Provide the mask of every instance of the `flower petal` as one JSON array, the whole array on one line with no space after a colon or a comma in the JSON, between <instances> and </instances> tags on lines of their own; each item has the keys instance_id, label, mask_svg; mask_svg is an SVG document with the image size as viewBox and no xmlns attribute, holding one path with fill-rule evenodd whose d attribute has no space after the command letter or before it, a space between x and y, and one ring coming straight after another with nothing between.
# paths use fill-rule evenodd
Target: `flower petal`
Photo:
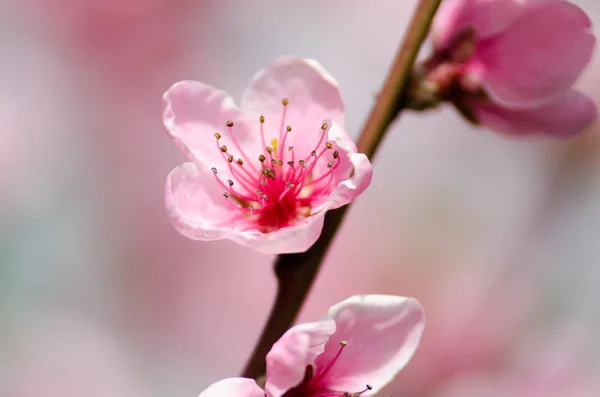
<instances>
[{"instance_id":1,"label":"flower petal","mask_svg":"<svg viewBox=\"0 0 600 397\"><path fill-rule=\"evenodd\" d=\"M208 167L226 165L226 155L218 148L224 144L236 158L242 157L241 149L255 162L260 150L260 135L258 115L252 115L237 108L231 97L225 92L200 82L192 81L182 81L173 85L163 96L164 110L163 120L168 133L184 151L190 160ZM226 125L229 120L235 124L230 130ZM222 137L216 142L215 133L219 133ZM231 134L235 136L236 142L232 141ZM243 160L250 161L247 157Z\"/></svg>"},{"instance_id":2,"label":"flower petal","mask_svg":"<svg viewBox=\"0 0 600 397\"><path fill-rule=\"evenodd\" d=\"M320 235L323 227L324 217L327 208L322 208L320 211L304 219L296 220L292 226L288 226L269 233L262 233L257 231L239 232L232 233L229 238L241 245L252 248L264 254L276 254L305 252L314 244Z\"/></svg>"},{"instance_id":3,"label":"flower petal","mask_svg":"<svg viewBox=\"0 0 600 397\"><path fill-rule=\"evenodd\" d=\"M232 228L226 226L226 220L236 215L234 210L227 205L218 184L214 180L210 170L199 170L195 163L187 162L173 169L167 178L165 193L165 199L168 216L172 224L180 233L189 238L196 240L207 241L226 238Z\"/></svg>"},{"instance_id":4,"label":"flower petal","mask_svg":"<svg viewBox=\"0 0 600 397\"><path fill-rule=\"evenodd\" d=\"M343 339L348 342L342 353L322 381L325 388L353 393L364 389L367 383L374 387L368 394L374 394L389 382L409 361L416 349L424 327L424 313L418 301L412 298L381 295L365 295L352 297L333 306L323 318L335 320L336 330L325 348L325 352L316 359L317 369L322 370L333 361L340 348L339 343Z\"/></svg>"},{"instance_id":5,"label":"flower petal","mask_svg":"<svg viewBox=\"0 0 600 397\"><path fill-rule=\"evenodd\" d=\"M340 125L344 124L344 105L337 83L317 61L286 56L277 59L255 75L249 86L242 95L241 107L245 110L264 115L265 119L264 127L267 144L274 138L281 140L286 136L286 143L280 146L282 151L287 145L294 146L298 158L306 157L314 150L321 137L321 124L323 119L331 119ZM284 131L287 125L291 126L292 132L286 135ZM288 100L285 110L281 102L284 98Z\"/></svg>"},{"instance_id":6,"label":"flower petal","mask_svg":"<svg viewBox=\"0 0 600 397\"><path fill-rule=\"evenodd\" d=\"M312 364L317 356L323 352L330 337L335 331L335 322L330 320L296 325L290 329L275 343L266 357L267 375L265 389L267 397L280 397L290 389L300 384L305 375L306 367Z\"/></svg>"},{"instance_id":7,"label":"flower petal","mask_svg":"<svg viewBox=\"0 0 600 397\"><path fill-rule=\"evenodd\" d=\"M591 59L597 41L591 31L591 21L584 11L575 5L562 0L550 0L530 4L520 18L498 37L479 43L474 63L480 78L487 86L491 95L504 102L514 104L534 103L545 100L571 87Z\"/></svg>"},{"instance_id":8,"label":"flower petal","mask_svg":"<svg viewBox=\"0 0 600 397\"><path fill-rule=\"evenodd\" d=\"M335 146L343 151L340 155L341 160L348 164L342 163L336 170L332 181L337 185L328 198L329 205L329 209L334 209L349 203L352 201L368 187L372 179L373 173L372 165L366 155L357 152L356 146L347 133L338 125L334 123L331 127L328 133L329 140L333 142Z\"/></svg>"},{"instance_id":9,"label":"flower petal","mask_svg":"<svg viewBox=\"0 0 600 397\"><path fill-rule=\"evenodd\" d=\"M256 74L242 96L241 107L246 110L265 115L281 115L282 106L281 101L285 98L289 99L289 116L291 120L312 120L318 127L322 119L329 118L342 126L344 121L344 104L336 81L317 61L310 59L303 59L290 56L285 56L277 59Z\"/></svg>"},{"instance_id":10,"label":"flower petal","mask_svg":"<svg viewBox=\"0 0 600 397\"><path fill-rule=\"evenodd\" d=\"M568 90L562 95L539 107L531 109L510 109L491 104L475 106L475 111L479 122L494 130L512 135L523 136L545 134L557 137L566 137L579 133L597 118L598 112L595 103L588 97L581 93L574 90Z\"/></svg>"},{"instance_id":11,"label":"flower petal","mask_svg":"<svg viewBox=\"0 0 600 397\"><path fill-rule=\"evenodd\" d=\"M511 0L444 0L437 13L432 26L432 37L434 45L438 50L446 50L462 31L469 27L475 28L477 40L487 39L494 36L506 29L522 14L525 4L530 4L535 1Z\"/></svg>"},{"instance_id":12,"label":"flower petal","mask_svg":"<svg viewBox=\"0 0 600 397\"><path fill-rule=\"evenodd\" d=\"M225 397L223 396L232 397L264 397L264 392L256 383L253 379L241 378L228 378L215 383L214 383L202 392L198 397Z\"/></svg>"}]
</instances>

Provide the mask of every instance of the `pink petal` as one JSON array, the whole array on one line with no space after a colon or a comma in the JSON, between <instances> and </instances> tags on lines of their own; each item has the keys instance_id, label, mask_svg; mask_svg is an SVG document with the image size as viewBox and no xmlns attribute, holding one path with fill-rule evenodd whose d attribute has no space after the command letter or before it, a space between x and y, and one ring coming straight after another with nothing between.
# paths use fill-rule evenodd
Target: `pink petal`
<instances>
[{"instance_id":1,"label":"pink petal","mask_svg":"<svg viewBox=\"0 0 600 397\"><path fill-rule=\"evenodd\" d=\"M340 149L341 161L347 162L347 165L342 163L336 170L333 181L337 185L334 191L328 197L329 209L335 209L351 202L367 188L372 180L373 172L372 166L366 155L357 152L356 146L347 133L341 127L334 123L330 129L327 137Z\"/></svg>"},{"instance_id":2,"label":"pink petal","mask_svg":"<svg viewBox=\"0 0 600 397\"><path fill-rule=\"evenodd\" d=\"M327 208L322 208L320 211L304 219L297 220L294 224L269 233L261 233L257 231L239 232L234 232L227 237L241 245L252 248L262 253L267 254L295 253L304 252L314 244L320 235L323 227L324 217Z\"/></svg>"},{"instance_id":3,"label":"pink petal","mask_svg":"<svg viewBox=\"0 0 600 397\"><path fill-rule=\"evenodd\" d=\"M533 4L534 0L525 1L511 0L446 0L442 2L432 27L432 37L435 47L439 50L447 49L462 30L471 27L475 29L477 40L487 39L494 36L506 29L522 14L525 4Z\"/></svg>"},{"instance_id":4,"label":"pink petal","mask_svg":"<svg viewBox=\"0 0 600 397\"><path fill-rule=\"evenodd\" d=\"M475 106L476 115L479 121L490 128L507 134L520 136L545 134L557 137L566 137L580 132L597 118L597 107L591 99L583 94L574 90L568 90L562 95L539 107L531 109L510 109L491 104Z\"/></svg>"},{"instance_id":5,"label":"pink petal","mask_svg":"<svg viewBox=\"0 0 600 397\"><path fill-rule=\"evenodd\" d=\"M294 146L300 157L308 155L314 148L320 137L320 128L324 119L330 119L343 126L344 120L344 104L337 83L317 61L286 56L277 59L255 75L249 86L242 95L241 107L245 110L264 115L267 142L274 138L279 138L283 125L291 125L292 131L288 136L287 145ZM283 108L282 99L287 98L289 102L286 108L285 120L282 124Z\"/></svg>"},{"instance_id":6,"label":"pink petal","mask_svg":"<svg viewBox=\"0 0 600 397\"><path fill-rule=\"evenodd\" d=\"M227 205L218 184L214 180L211 170L201 170L193 163L185 163L172 170L167 179L165 191L165 198L167 211L170 221L177 230L186 237L196 240L208 241L225 238L232 229L224 222L235 215L235 211Z\"/></svg>"},{"instance_id":7,"label":"pink petal","mask_svg":"<svg viewBox=\"0 0 600 397\"><path fill-rule=\"evenodd\" d=\"M333 306L323 318L335 320L336 330L325 348L325 352L316 359L317 369L322 370L333 361L340 348L339 342L344 339L348 343L343 351L322 382L325 388L353 393L363 390L368 383L374 387L369 393L374 394L389 382L409 361L416 349L424 327L424 313L418 301L412 298L380 295L367 295L363 296L355 296Z\"/></svg>"},{"instance_id":8,"label":"pink petal","mask_svg":"<svg viewBox=\"0 0 600 397\"><path fill-rule=\"evenodd\" d=\"M200 394L199 397L264 397L264 392L256 383L253 379L239 378L227 378L211 385Z\"/></svg>"},{"instance_id":9,"label":"pink petal","mask_svg":"<svg viewBox=\"0 0 600 397\"><path fill-rule=\"evenodd\" d=\"M596 41L591 31L591 20L579 7L565 1L549 0L529 5L523 15L502 34L495 38L479 43L474 65L478 65L481 80L487 85L492 95L507 103L528 103L542 101L563 91L571 86L591 59Z\"/></svg>"},{"instance_id":10,"label":"pink petal","mask_svg":"<svg viewBox=\"0 0 600 397\"><path fill-rule=\"evenodd\" d=\"M297 325L286 332L274 345L266 357L267 375L267 381L264 388L268 397L280 397L290 389L300 384L304 377L307 366L313 364L316 357L324 351L325 345L335 330L335 321L325 320L317 322Z\"/></svg>"},{"instance_id":11,"label":"pink petal","mask_svg":"<svg viewBox=\"0 0 600 397\"><path fill-rule=\"evenodd\" d=\"M233 121L234 125L231 130L241 149L254 161L260 152L260 133L258 116L243 111L236 107L231 97L225 92L200 82L192 81L182 81L173 85L163 96L164 108L164 124L168 133L185 152L190 160L209 168L215 166L221 170L227 168L227 163L223 154L219 149L219 145L226 145L230 154L235 155L236 159L241 156L241 152L231 138L229 128L225 125L229 121ZM218 133L222 136L217 144L214 133Z\"/></svg>"}]
</instances>

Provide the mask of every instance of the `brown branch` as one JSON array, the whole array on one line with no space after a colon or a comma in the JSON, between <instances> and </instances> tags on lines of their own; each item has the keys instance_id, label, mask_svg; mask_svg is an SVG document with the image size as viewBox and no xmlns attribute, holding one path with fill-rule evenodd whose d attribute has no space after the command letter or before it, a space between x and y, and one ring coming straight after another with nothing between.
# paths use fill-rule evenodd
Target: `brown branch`
<instances>
[{"instance_id":1,"label":"brown branch","mask_svg":"<svg viewBox=\"0 0 600 397\"><path fill-rule=\"evenodd\" d=\"M274 305L258 342L241 376L256 379L265 374L265 357L271 347L293 323L312 285L324 257L350 205L326 213L323 231L316 243L304 253L278 255L274 267L278 282L278 289ZM387 130L402 108L401 103L407 83L420 48L427 35L430 26L441 0L420 0L414 13L409 26L384 83L382 90L367 120L357 143L358 151L364 153L372 160Z\"/></svg>"}]
</instances>

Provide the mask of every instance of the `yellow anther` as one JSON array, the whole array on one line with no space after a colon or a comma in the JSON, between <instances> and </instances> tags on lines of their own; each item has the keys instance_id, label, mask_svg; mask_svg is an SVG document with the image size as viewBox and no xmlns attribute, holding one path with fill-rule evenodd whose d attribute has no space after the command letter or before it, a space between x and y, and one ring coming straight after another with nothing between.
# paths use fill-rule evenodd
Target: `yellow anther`
<instances>
[{"instance_id":1,"label":"yellow anther","mask_svg":"<svg viewBox=\"0 0 600 397\"><path fill-rule=\"evenodd\" d=\"M287 106L289 103L289 102L288 98L283 98L282 100L282 104L283 106Z\"/></svg>"},{"instance_id":2,"label":"yellow anther","mask_svg":"<svg viewBox=\"0 0 600 397\"><path fill-rule=\"evenodd\" d=\"M226 125L228 126L226 127L233 127L234 124L233 121L227 121Z\"/></svg>"},{"instance_id":3,"label":"yellow anther","mask_svg":"<svg viewBox=\"0 0 600 397\"><path fill-rule=\"evenodd\" d=\"M287 125L289 126L286 126L286 130L287 132L291 132L292 129L291 126Z\"/></svg>"},{"instance_id":4,"label":"yellow anther","mask_svg":"<svg viewBox=\"0 0 600 397\"><path fill-rule=\"evenodd\" d=\"M262 114L259 118L260 123L264 123L265 119L263 115Z\"/></svg>"},{"instance_id":5,"label":"yellow anther","mask_svg":"<svg viewBox=\"0 0 600 397\"><path fill-rule=\"evenodd\" d=\"M217 140L221 138L221 135L219 133L215 133L214 135Z\"/></svg>"}]
</instances>

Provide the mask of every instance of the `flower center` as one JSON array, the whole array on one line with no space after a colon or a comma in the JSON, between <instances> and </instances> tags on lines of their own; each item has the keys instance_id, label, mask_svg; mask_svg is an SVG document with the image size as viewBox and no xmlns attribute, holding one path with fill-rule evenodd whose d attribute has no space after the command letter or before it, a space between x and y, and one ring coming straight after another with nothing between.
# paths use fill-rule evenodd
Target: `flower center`
<instances>
[{"instance_id":1,"label":"flower center","mask_svg":"<svg viewBox=\"0 0 600 397\"><path fill-rule=\"evenodd\" d=\"M332 390L327 387L325 380L327 375L338 360L347 344L345 340L340 341L340 348L335 356L327 366L316 374L314 374L314 367L310 365L307 367L303 381L297 386L287 391L283 397L359 397L364 393L373 389L371 385L366 385L365 389L357 392L347 392Z\"/></svg>"},{"instance_id":2,"label":"flower center","mask_svg":"<svg viewBox=\"0 0 600 397\"><path fill-rule=\"evenodd\" d=\"M252 160L239 145L233 133L234 121L226 121L227 133L238 154L235 158L227 146L220 143L221 133L214 133L217 149L228 164L231 179L223 180L219 177L217 168L212 168L215 179L225 191L223 195L227 201L238 213L234 220L245 223L248 229L257 228L260 232L267 233L290 225L295 221L312 215L312 209L315 198L327 195L331 192L334 173L340 163L339 153L325 137L330 125L324 121L319 130L320 138L313 149L299 157L292 146L286 146L287 136L292 133L292 127L286 124L286 111L289 104L288 99L282 99L283 108L278 138L271 138L270 145L266 144L264 125L266 120L261 114L259 121L262 150ZM314 174L318 166L323 164L328 168L315 178Z\"/></svg>"}]
</instances>

